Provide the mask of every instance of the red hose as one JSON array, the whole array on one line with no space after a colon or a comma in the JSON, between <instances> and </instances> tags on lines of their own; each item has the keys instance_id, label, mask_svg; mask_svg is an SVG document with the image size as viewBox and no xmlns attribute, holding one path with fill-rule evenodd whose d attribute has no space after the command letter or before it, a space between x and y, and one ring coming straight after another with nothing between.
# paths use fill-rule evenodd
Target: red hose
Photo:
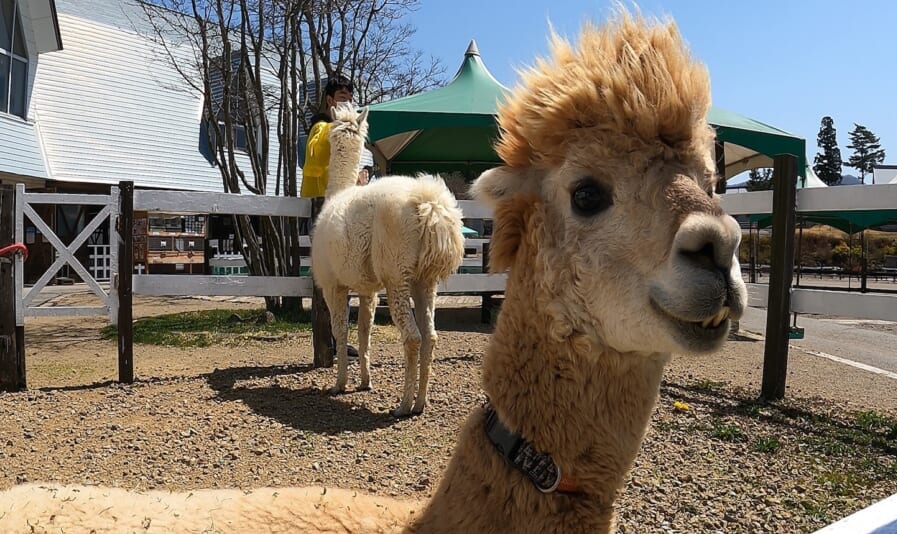
<instances>
[{"instance_id":1,"label":"red hose","mask_svg":"<svg viewBox=\"0 0 897 534\"><path fill-rule=\"evenodd\" d=\"M5 247L0 248L0 256L7 255L17 251L23 253L23 259L27 259L28 255L28 249L24 244L20 243L15 243Z\"/></svg>"}]
</instances>

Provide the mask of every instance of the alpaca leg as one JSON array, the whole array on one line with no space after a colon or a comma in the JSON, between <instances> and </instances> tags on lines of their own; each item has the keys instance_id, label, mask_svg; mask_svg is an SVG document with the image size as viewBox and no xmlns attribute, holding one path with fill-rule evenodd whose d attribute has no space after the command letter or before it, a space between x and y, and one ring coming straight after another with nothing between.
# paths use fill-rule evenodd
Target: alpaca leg
<instances>
[{"instance_id":1,"label":"alpaca leg","mask_svg":"<svg viewBox=\"0 0 897 534\"><path fill-rule=\"evenodd\" d=\"M369 366L370 358L370 339L371 331L374 319L375 306L377 294L367 296L359 295L358 331L359 343L359 362L361 374L361 383L358 389L367 390L371 389L371 383Z\"/></svg>"},{"instance_id":2,"label":"alpaca leg","mask_svg":"<svg viewBox=\"0 0 897 534\"><path fill-rule=\"evenodd\" d=\"M348 360L347 347L348 327L345 303L348 295L348 288L344 287L327 288L323 291L325 300L330 311L331 326L335 342L336 353L338 362L337 381L335 386L329 391L333 394L345 392L347 382Z\"/></svg>"},{"instance_id":3,"label":"alpaca leg","mask_svg":"<svg viewBox=\"0 0 897 534\"><path fill-rule=\"evenodd\" d=\"M419 284L414 287L414 310L416 322L421 336L420 361L419 365L420 369L417 396L412 412L416 414L422 413L428 402L427 394L428 390L429 372L434 350L437 340L437 335L435 327L435 317L436 285Z\"/></svg>"},{"instance_id":4,"label":"alpaca leg","mask_svg":"<svg viewBox=\"0 0 897 534\"><path fill-rule=\"evenodd\" d=\"M392 415L396 417L403 417L411 414L414 397L417 373L417 369L421 339L420 333L415 322L410 303L410 292L408 286L401 286L387 290L389 306L393 322L401 332L405 355L405 380L402 400L399 407L392 411Z\"/></svg>"}]
</instances>

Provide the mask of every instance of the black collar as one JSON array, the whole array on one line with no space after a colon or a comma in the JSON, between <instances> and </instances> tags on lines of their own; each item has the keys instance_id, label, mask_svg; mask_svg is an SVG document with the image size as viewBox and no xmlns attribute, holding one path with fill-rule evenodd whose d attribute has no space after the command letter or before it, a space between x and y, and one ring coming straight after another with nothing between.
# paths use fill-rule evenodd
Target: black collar
<instances>
[{"instance_id":1,"label":"black collar","mask_svg":"<svg viewBox=\"0 0 897 534\"><path fill-rule=\"evenodd\" d=\"M516 468L529 478L532 483L543 493L551 493L557 491L573 493L579 492L576 482L572 477L563 475L560 468L549 454L537 452L531 443L509 429L501 422L496 411L487 400L484 405L485 415L485 431L489 439L501 455Z\"/></svg>"}]
</instances>

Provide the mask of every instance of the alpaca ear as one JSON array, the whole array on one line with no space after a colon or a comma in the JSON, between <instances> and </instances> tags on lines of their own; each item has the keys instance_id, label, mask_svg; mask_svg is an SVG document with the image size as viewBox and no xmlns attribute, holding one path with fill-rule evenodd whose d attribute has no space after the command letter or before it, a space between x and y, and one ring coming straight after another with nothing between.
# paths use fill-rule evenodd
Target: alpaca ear
<instances>
[{"instance_id":1,"label":"alpaca ear","mask_svg":"<svg viewBox=\"0 0 897 534\"><path fill-rule=\"evenodd\" d=\"M478 201L488 205L493 208L493 232L490 244L489 272L502 272L511 268L514 263L522 241L529 230L529 221L539 200L538 194L545 172L532 168L520 169L504 166L491 169L483 173L473 184L470 191L473 197Z\"/></svg>"},{"instance_id":2,"label":"alpaca ear","mask_svg":"<svg viewBox=\"0 0 897 534\"><path fill-rule=\"evenodd\" d=\"M337 109L337 105L330 107L330 115L331 119L336 119Z\"/></svg>"},{"instance_id":3,"label":"alpaca ear","mask_svg":"<svg viewBox=\"0 0 897 534\"><path fill-rule=\"evenodd\" d=\"M529 195L538 194L546 172L532 167L526 168L516 168L505 166L501 166L485 171L475 180L470 189L470 195L478 201L495 209L499 203L516 195Z\"/></svg>"},{"instance_id":4,"label":"alpaca ear","mask_svg":"<svg viewBox=\"0 0 897 534\"><path fill-rule=\"evenodd\" d=\"M369 108L368 106L365 106L360 113L357 118L357 124L361 124L366 121L368 116Z\"/></svg>"}]
</instances>

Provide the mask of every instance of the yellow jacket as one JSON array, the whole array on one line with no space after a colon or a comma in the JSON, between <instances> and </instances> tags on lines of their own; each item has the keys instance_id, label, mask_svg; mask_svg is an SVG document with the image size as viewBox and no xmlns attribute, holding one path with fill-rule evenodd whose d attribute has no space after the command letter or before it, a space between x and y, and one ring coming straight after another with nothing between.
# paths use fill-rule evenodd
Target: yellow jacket
<instances>
[{"instance_id":1,"label":"yellow jacket","mask_svg":"<svg viewBox=\"0 0 897 534\"><path fill-rule=\"evenodd\" d=\"M307 141L300 194L302 198L324 197L327 188L330 151L329 134L332 123L320 121L313 125Z\"/></svg>"}]
</instances>

